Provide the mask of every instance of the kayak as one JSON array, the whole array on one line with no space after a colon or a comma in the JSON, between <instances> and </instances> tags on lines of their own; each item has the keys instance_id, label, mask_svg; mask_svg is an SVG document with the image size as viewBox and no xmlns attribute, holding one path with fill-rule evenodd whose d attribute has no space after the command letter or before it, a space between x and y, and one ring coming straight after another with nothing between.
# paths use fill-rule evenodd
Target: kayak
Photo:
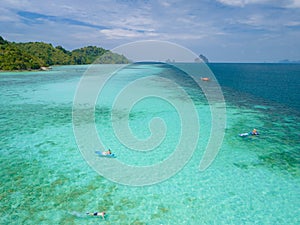
<instances>
[{"instance_id":1,"label":"kayak","mask_svg":"<svg viewBox=\"0 0 300 225\"><path fill-rule=\"evenodd\" d=\"M239 134L239 136L244 137L249 135L249 133L243 133Z\"/></svg>"},{"instance_id":2,"label":"kayak","mask_svg":"<svg viewBox=\"0 0 300 225\"><path fill-rule=\"evenodd\" d=\"M95 151L96 154L100 157L115 158L116 158L116 155L114 153L108 154L105 153L100 151Z\"/></svg>"},{"instance_id":3,"label":"kayak","mask_svg":"<svg viewBox=\"0 0 300 225\"><path fill-rule=\"evenodd\" d=\"M260 134L258 133L249 132L247 133L242 133L238 135L241 137L245 137L250 135L254 135L255 136Z\"/></svg>"}]
</instances>

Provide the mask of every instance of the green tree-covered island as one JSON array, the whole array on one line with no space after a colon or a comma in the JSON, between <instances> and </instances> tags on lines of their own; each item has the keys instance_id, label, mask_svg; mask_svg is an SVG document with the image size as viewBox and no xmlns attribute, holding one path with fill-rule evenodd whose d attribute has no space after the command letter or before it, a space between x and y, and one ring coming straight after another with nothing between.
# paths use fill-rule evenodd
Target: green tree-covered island
<instances>
[{"instance_id":1,"label":"green tree-covered island","mask_svg":"<svg viewBox=\"0 0 300 225\"><path fill-rule=\"evenodd\" d=\"M69 51L65 49L61 46L54 47L50 44L42 42L34 42L20 43L10 42L4 39L0 35L0 71L27 70L38 70L44 67L48 67L54 65L74 65L98 63L101 64L125 64L130 62L125 56L117 54L103 48L94 46L89 46Z\"/></svg>"}]
</instances>

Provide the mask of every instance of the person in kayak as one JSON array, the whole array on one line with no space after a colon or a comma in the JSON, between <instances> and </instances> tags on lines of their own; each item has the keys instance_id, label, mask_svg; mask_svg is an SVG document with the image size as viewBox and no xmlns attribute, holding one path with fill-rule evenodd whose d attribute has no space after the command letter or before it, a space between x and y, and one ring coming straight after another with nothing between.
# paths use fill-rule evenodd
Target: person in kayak
<instances>
[{"instance_id":1,"label":"person in kayak","mask_svg":"<svg viewBox=\"0 0 300 225\"><path fill-rule=\"evenodd\" d=\"M258 135L259 134L256 129L253 129L251 133L253 135Z\"/></svg>"}]
</instances>

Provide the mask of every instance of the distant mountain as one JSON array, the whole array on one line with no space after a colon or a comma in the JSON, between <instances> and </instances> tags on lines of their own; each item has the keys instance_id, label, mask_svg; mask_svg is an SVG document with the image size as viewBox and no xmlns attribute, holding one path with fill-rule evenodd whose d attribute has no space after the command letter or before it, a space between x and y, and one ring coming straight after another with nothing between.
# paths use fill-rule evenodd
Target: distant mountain
<instances>
[{"instance_id":1,"label":"distant mountain","mask_svg":"<svg viewBox=\"0 0 300 225\"><path fill-rule=\"evenodd\" d=\"M195 62L200 62L200 61L205 63L209 63L209 61L207 57L201 54L200 53L199 58L198 56L195 60Z\"/></svg>"},{"instance_id":2,"label":"distant mountain","mask_svg":"<svg viewBox=\"0 0 300 225\"><path fill-rule=\"evenodd\" d=\"M120 64L129 63L129 60L125 56L110 52L110 51L99 47L93 46L89 46L78 49L71 51L66 50L61 46L54 47L50 44L39 42L18 43L12 42L5 40L0 36L0 70L33 70L40 69L43 67L48 67L54 65L67 65L86 64L90 64L95 62L100 64L104 63L109 64Z\"/></svg>"},{"instance_id":3,"label":"distant mountain","mask_svg":"<svg viewBox=\"0 0 300 225\"><path fill-rule=\"evenodd\" d=\"M300 63L300 60L293 61L286 59L278 61L278 63Z\"/></svg>"}]
</instances>

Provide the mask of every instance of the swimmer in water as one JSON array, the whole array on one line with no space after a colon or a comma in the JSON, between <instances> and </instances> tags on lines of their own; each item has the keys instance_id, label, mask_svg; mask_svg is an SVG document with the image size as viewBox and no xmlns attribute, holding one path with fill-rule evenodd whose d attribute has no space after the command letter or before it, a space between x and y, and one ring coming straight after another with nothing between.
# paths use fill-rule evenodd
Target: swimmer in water
<instances>
[{"instance_id":1,"label":"swimmer in water","mask_svg":"<svg viewBox=\"0 0 300 225\"><path fill-rule=\"evenodd\" d=\"M101 216L103 220L104 218L105 220L105 215L107 214L103 211L104 212L96 212L92 213L88 212L86 214L90 216Z\"/></svg>"},{"instance_id":2,"label":"swimmer in water","mask_svg":"<svg viewBox=\"0 0 300 225\"><path fill-rule=\"evenodd\" d=\"M104 155L111 155L112 153L110 149L108 151L104 151L103 154Z\"/></svg>"}]
</instances>

